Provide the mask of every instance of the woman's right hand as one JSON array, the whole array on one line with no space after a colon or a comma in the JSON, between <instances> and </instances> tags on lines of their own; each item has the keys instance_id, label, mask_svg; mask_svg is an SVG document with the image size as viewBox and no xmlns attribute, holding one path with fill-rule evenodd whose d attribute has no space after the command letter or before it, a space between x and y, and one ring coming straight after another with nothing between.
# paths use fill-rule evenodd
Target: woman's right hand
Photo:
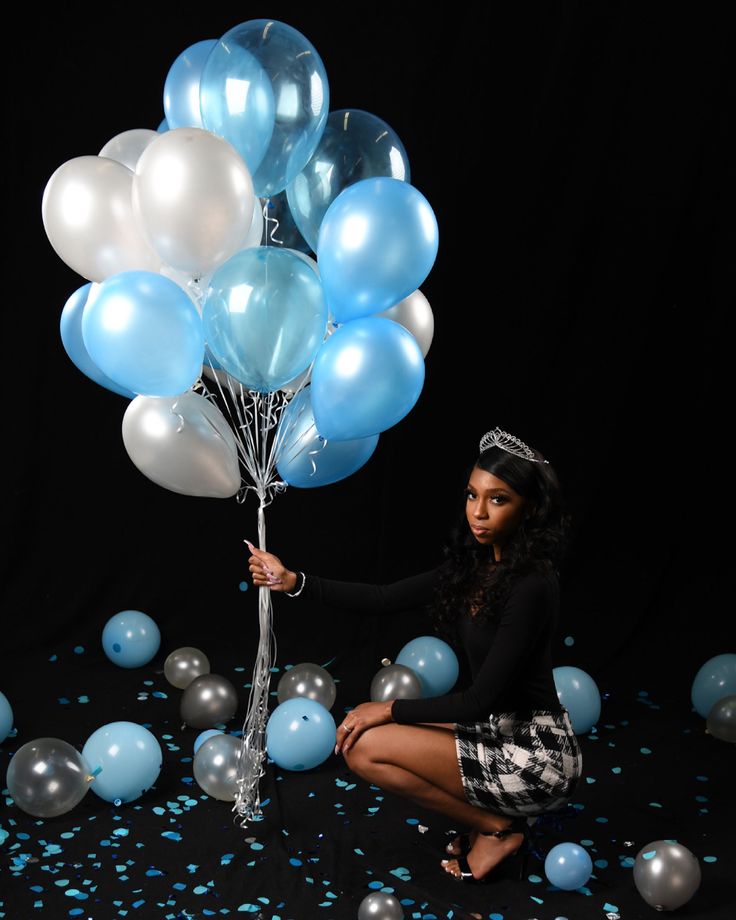
<instances>
[{"instance_id":1,"label":"woman's right hand","mask_svg":"<svg viewBox=\"0 0 736 920\"><path fill-rule=\"evenodd\" d=\"M298 579L297 574L288 570L277 556L259 549L246 540L248 546L251 552L249 559L249 568L252 575L254 585L258 587L268 587L271 591L294 592Z\"/></svg>"}]
</instances>

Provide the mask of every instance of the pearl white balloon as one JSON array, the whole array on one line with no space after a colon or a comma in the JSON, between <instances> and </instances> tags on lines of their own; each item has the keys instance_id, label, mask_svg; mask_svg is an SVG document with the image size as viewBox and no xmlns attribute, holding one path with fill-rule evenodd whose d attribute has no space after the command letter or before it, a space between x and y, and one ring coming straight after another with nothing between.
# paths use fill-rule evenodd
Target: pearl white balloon
<instances>
[{"instance_id":1,"label":"pearl white balloon","mask_svg":"<svg viewBox=\"0 0 736 920\"><path fill-rule=\"evenodd\" d=\"M138 160L144 149L158 136L158 132L148 129L131 129L115 136L108 141L99 152L99 156L112 159L126 166L129 170L134 171Z\"/></svg>"},{"instance_id":2,"label":"pearl white balloon","mask_svg":"<svg viewBox=\"0 0 736 920\"><path fill-rule=\"evenodd\" d=\"M213 403L196 393L190 391L175 397L151 397L139 395L131 401L124 415L122 429L124 445L132 461L141 472L159 485L181 494L205 497L227 498L236 495L241 483L236 442L231 429L222 413Z\"/></svg>"},{"instance_id":3,"label":"pearl white balloon","mask_svg":"<svg viewBox=\"0 0 736 920\"><path fill-rule=\"evenodd\" d=\"M419 344L425 358L432 343L434 332L434 317L429 302L423 293L418 289L390 309L376 315L391 319L405 327L415 338Z\"/></svg>"},{"instance_id":4,"label":"pearl white balloon","mask_svg":"<svg viewBox=\"0 0 736 920\"><path fill-rule=\"evenodd\" d=\"M193 127L182 127L160 134L146 148L137 163L133 185L133 208L140 227L153 248L164 262L178 270L198 277L210 273L245 246L252 224L255 198L251 176L243 159L226 140L208 131Z\"/></svg>"},{"instance_id":5,"label":"pearl white balloon","mask_svg":"<svg viewBox=\"0 0 736 920\"><path fill-rule=\"evenodd\" d=\"M47 237L59 257L72 269L88 280L101 281L117 273L134 270L158 272L162 261L148 243L135 218L131 198L134 175L126 166L108 157L83 156L64 162L51 176L44 190L42 202L42 218Z\"/></svg>"}]
</instances>

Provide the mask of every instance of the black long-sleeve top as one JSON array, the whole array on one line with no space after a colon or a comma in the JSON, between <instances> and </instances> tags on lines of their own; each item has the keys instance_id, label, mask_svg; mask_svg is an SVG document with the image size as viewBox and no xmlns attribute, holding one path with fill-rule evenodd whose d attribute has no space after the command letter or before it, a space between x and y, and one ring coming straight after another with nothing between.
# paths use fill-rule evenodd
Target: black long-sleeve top
<instances>
[{"instance_id":1,"label":"black long-sleeve top","mask_svg":"<svg viewBox=\"0 0 736 920\"><path fill-rule=\"evenodd\" d=\"M557 621L559 606L559 587L556 577L535 572L520 577L513 587L500 613L490 622L477 622L468 610L461 611L457 623L457 634L468 660L472 682L466 689L435 697L416 699L396 699L392 706L392 719L399 723L444 722L448 723L485 721L494 712L516 712L521 715L532 710L562 711L557 695L552 672L551 643ZM386 585L377 585L338 581L307 574L302 594L321 605L370 615L385 615L431 604L439 572L435 569Z\"/></svg>"}]
</instances>

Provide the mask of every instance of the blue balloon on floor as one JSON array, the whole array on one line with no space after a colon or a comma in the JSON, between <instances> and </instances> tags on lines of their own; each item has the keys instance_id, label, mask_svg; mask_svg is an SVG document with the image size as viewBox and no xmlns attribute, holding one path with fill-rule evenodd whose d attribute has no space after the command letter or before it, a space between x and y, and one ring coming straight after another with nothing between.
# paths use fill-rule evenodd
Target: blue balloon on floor
<instances>
[{"instance_id":1,"label":"blue balloon on floor","mask_svg":"<svg viewBox=\"0 0 736 920\"><path fill-rule=\"evenodd\" d=\"M336 741L336 724L331 714L324 705L306 697L293 697L276 707L269 718L266 727L266 749L268 756L279 766L290 771L301 771L308 770L324 762L333 751Z\"/></svg>"},{"instance_id":2,"label":"blue balloon on floor","mask_svg":"<svg viewBox=\"0 0 736 920\"><path fill-rule=\"evenodd\" d=\"M589 731L597 722L600 716L601 708L601 698L599 688L591 676L581 669L570 666L561 666L553 669L553 676L559 701L569 714L571 725L576 735Z\"/></svg>"},{"instance_id":3,"label":"blue balloon on floor","mask_svg":"<svg viewBox=\"0 0 736 920\"><path fill-rule=\"evenodd\" d=\"M433 697L447 693L455 685L459 671L458 659L452 648L445 641L433 636L422 636L409 641L402 649L394 662L408 667L417 674L422 685L423 697Z\"/></svg>"},{"instance_id":4,"label":"blue balloon on floor","mask_svg":"<svg viewBox=\"0 0 736 920\"><path fill-rule=\"evenodd\" d=\"M13 727L13 720L14 718L12 708L7 698L4 693L0 692L0 743L2 743L9 735Z\"/></svg>"},{"instance_id":5,"label":"blue balloon on floor","mask_svg":"<svg viewBox=\"0 0 736 920\"><path fill-rule=\"evenodd\" d=\"M158 777L162 766L162 752L158 740L147 728L136 723L125 721L117 721L102 726L89 737L83 748L82 755L93 771L101 768L91 785L92 790L105 801L123 803L135 800L151 787Z\"/></svg>"},{"instance_id":6,"label":"blue balloon on floor","mask_svg":"<svg viewBox=\"0 0 736 920\"><path fill-rule=\"evenodd\" d=\"M736 694L736 654L726 653L712 657L701 666L694 679L691 691L691 698L693 706L702 717L706 718L714 704L727 696Z\"/></svg>"},{"instance_id":7,"label":"blue balloon on floor","mask_svg":"<svg viewBox=\"0 0 736 920\"><path fill-rule=\"evenodd\" d=\"M574 843L564 842L553 847L546 856L544 870L550 883L565 891L575 890L586 884L592 873L592 861L590 856L584 848Z\"/></svg>"},{"instance_id":8,"label":"blue balloon on floor","mask_svg":"<svg viewBox=\"0 0 736 920\"><path fill-rule=\"evenodd\" d=\"M105 653L109 659L119 666L129 668L139 667L151 661L159 650L161 639L159 628L153 619L145 613L135 610L123 610L109 619L103 630L102 643Z\"/></svg>"}]
</instances>

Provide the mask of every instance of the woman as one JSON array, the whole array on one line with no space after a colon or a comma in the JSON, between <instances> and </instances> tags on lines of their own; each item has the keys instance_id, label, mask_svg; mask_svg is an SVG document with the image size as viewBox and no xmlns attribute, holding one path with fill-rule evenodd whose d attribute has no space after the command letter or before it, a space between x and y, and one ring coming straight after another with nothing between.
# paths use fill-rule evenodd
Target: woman
<instances>
[{"instance_id":1,"label":"woman","mask_svg":"<svg viewBox=\"0 0 736 920\"><path fill-rule=\"evenodd\" d=\"M558 808L570 799L581 773L582 756L566 710L559 703L553 678L551 644L557 620L559 597L557 571L567 543L568 517L563 508L558 481L548 461L517 438L496 428L484 435L466 487L463 522L453 536L443 564L434 570L384 587L340 582L288 570L276 556L251 546L250 568L254 584L344 609L389 613L433 603L438 631L465 649L473 681L467 689L438 697L362 703L350 711L338 727L335 752L343 755L351 770L375 785L446 815L471 829L447 846L454 859L441 861L445 871L466 883L493 879L511 864L521 874L528 843L528 817Z\"/></svg>"}]
</instances>

